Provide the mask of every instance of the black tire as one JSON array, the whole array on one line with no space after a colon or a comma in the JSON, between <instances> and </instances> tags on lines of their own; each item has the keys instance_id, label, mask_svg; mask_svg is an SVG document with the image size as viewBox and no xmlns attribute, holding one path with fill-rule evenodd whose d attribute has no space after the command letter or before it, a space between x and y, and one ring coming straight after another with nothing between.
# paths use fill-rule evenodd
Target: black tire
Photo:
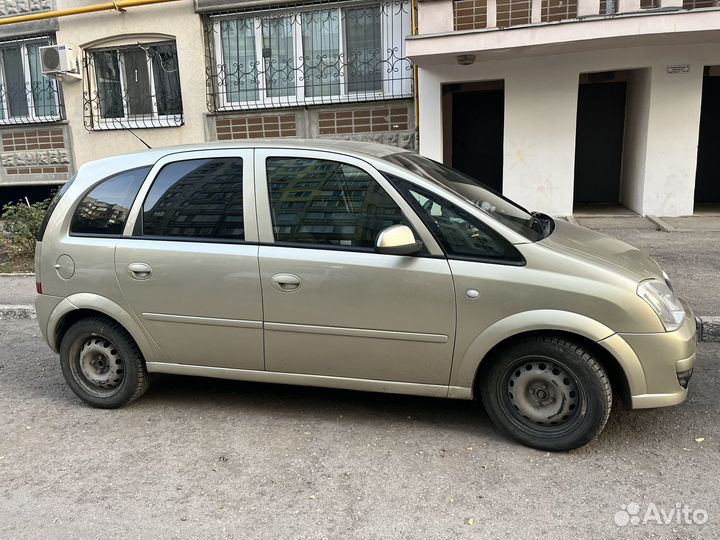
<instances>
[{"instance_id":1,"label":"black tire","mask_svg":"<svg viewBox=\"0 0 720 540\"><path fill-rule=\"evenodd\" d=\"M79 398L94 407L111 409L120 407L140 397L149 388L150 380L143 356L134 340L122 326L112 320L101 317L88 317L75 323L65 332L60 347L60 361L63 374L68 385Z\"/></svg>"},{"instance_id":2,"label":"black tire","mask_svg":"<svg viewBox=\"0 0 720 540\"><path fill-rule=\"evenodd\" d=\"M612 392L607 374L593 354L576 342L557 336L532 336L508 346L495 355L481 370L480 391L485 409L494 424L513 438L528 446L549 451L563 451L578 448L592 441L603 429L609 416L612 404Z\"/></svg>"}]
</instances>

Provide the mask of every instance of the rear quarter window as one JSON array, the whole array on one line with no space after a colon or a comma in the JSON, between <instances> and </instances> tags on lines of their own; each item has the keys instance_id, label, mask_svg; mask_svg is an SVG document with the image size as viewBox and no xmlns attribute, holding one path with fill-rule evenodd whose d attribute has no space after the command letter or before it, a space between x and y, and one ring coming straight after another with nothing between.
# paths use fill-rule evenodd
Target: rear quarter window
<instances>
[{"instance_id":1,"label":"rear quarter window","mask_svg":"<svg viewBox=\"0 0 720 540\"><path fill-rule=\"evenodd\" d=\"M83 198L76 208L71 222L70 234L80 234L121 236L129 211L137 194L151 167L149 166L126 171L109 177L93 188Z\"/></svg>"},{"instance_id":2,"label":"rear quarter window","mask_svg":"<svg viewBox=\"0 0 720 540\"><path fill-rule=\"evenodd\" d=\"M74 175L56 192L48 206L47 210L36 235L36 239L38 242L42 242L49 221L54 211L62 197L69 188L75 179Z\"/></svg>"}]
</instances>

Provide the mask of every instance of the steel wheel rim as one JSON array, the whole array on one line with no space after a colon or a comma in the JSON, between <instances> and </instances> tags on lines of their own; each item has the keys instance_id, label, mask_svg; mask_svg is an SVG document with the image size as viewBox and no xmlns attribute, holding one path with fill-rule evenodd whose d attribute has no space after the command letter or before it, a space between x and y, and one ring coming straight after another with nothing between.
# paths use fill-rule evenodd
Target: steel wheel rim
<instances>
[{"instance_id":1,"label":"steel wheel rim","mask_svg":"<svg viewBox=\"0 0 720 540\"><path fill-rule=\"evenodd\" d=\"M525 431L540 435L563 435L573 431L582 420L586 412L587 402L585 388L568 366L553 358L533 355L520 358L513 362L504 370L499 382L500 402L511 422Z\"/></svg>"},{"instance_id":2,"label":"steel wheel rim","mask_svg":"<svg viewBox=\"0 0 720 540\"><path fill-rule=\"evenodd\" d=\"M88 393L100 397L109 397L118 392L125 379L125 364L118 348L106 337L99 335L92 335L83 340L78 340L70 353L73 360L71 365L74 378Z\"/></svg>"}]
</instances>

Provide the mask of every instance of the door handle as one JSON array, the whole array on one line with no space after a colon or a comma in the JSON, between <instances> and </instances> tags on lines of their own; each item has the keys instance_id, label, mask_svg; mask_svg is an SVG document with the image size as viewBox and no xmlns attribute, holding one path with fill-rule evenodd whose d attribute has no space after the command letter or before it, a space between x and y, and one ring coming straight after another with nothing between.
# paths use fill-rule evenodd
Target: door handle
<instances>
[{"instance_id":1,"label":"door handle","mask_svg":"<svg viewBox=\"0 0 720 540\"><path fill-rule=\"evenodd\" d=\"M148 265L144 263L131 263L128 267L128 272L131 277L138 280L145 280L152 276L152 268Z\"/></svg>"},{"instance_id":2,"label":"door handle","mask_svg":"<svg viewBox=\"0 0 720 540\"><path fill-rule=\"evenodd\" d=\"M271 281L274 288L280 291L287 292L293 291L298 289L301 285L301 281L299 277L295 275L291 274L283 273L279 273L272 276Z\"/></svg>"}]
</instances>

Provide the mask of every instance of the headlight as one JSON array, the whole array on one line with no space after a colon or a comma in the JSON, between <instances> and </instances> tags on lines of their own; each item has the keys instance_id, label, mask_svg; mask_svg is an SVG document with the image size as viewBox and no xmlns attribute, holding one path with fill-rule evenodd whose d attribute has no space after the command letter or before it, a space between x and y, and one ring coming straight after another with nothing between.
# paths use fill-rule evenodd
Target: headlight
<instances>
[{"instance_id":1,"label":"headlight","mask_svg":"<svg viewBox=\"0 0 720 540\"><path fill-rule=\"evenodd\" d=\"M682 325L686 314L683 306L668 285L658 280L648 280L640 283L637 288L637 294L642 298L651 306L658 316L668 332L676 330Z\"/></svg>"}]
</instances>

